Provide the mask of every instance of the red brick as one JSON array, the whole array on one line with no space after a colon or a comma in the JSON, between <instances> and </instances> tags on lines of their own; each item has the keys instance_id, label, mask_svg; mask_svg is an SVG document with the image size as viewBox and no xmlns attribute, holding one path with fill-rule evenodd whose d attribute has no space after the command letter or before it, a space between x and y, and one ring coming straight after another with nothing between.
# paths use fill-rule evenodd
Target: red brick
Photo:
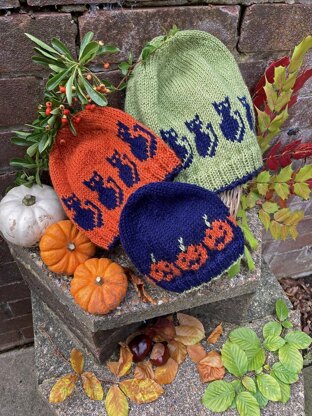
<instances>
[{"instance_id":1,"label":"red brick","mask_svg":"<svg viewBox=\"0 0 312 416\"><path fill-rule=\"evenodd\" d=\"M0 351L4 351L15 347L16 346L20 345L23 341L22 334L18 331L11 331L6 333L0 334Z\"/></svg>"},{"instance_id":2,"label":"red brick","mask_svg":"<svg viewBox=\"0 0 312 416\"><path fill-rule=\"evenodd\" d=\"M31 300L30 298L26 298L26 299L15 301L17 302L11 302L8 304L14 316L16 316L28 314L32 312Z\"/></svg>"},{"instance_id":3,"label":"red brick","mask_svg":"<svg viewBox=\"0 0 312 416\"><path fill-rule=\"evenodd\" d=\"M312 129L312 96L303 96L305 97L300 97L295 105L289 109L289 117L286 121L282 127L284 129L297 128L307 128Z\"/></svg>"},{"instance_id":4,"label":"red brick","mask_svg":"<svg viewBox=\"0 0 312 416\"><path fill-rule=\"evenodd\" d=\"M0 333L4 333L10 331L28 327L32 325L32 314L28 314L23 316L15 317L0 322Z\"/></svg>"},{"instance_id":5,"label":"red brick","mask_svg":"<svg viewBox=\"0 0 312 416\"><path fill-rule=\"evenodd\" d=\"M0 42L1 46L0 53L0 74L4 75L19 74L42 74L43 67L32 62L31 58L34 54L33 48L35 45L26 37L24 33L29 33L39 38L48 44L53 37L57 37L67 44L73 53L75 50L75 39L77 32L77 27L72 21L71 14L49 13L36 13L31 15L25 14L13 14L9 16L0 16Z\"/></svg>"},{"instance_id":6,"label":"red brick","mask_svg":"<svg viewBox=\"0 0 312 416\"><path fill-rule=\"evenodd\" d=\"M12 125L21 125L32 122L36 115L37 106L43 97L44 84L34 77L20 77L22 78L0 79L0 102L2 103L0 107L0 127L4 127Z\"/></svg>"},{"instance_id":7,"label":"red brick","mask_svg":"<svg viewBox=\"0 0 312 416\"><path fill-rule=\"evenodd\" d=\"M275 4L259 5L247 7L243 20L241 28L241 34L238 46L241 52L281 51L287 51L293 49L295 45L299 43L304 37L311 34L312 9L312 5L296 4Z\"/></svg>"},{"instance_id":8,"label":"red brick","mask_svg":"<svg viewBox=\"0 0 312 416\"><path fill-rule=\"evenodd\" d=\"M6 242L0 236L0 264L3 264L8 263L13 261L13 259L10 252Z\"/></svg>"},{"instance_id":9,"label":"red brick","mask_svg":"<svg viewBox=\"0 0 312 416\"><path fill-rule=\"evenodd\" d=\"M22 281L22 277L18 268L15 262L10 263L2 264L0 266L0 287L9 284L17 282Z\"/></svg>"},{"instance_id":10,"label":"red brick","mask_svg":"<svg viewBox=\"0 0 312 416\"><path fill-rule=\"evenodd\" d=\"M91 4L99 4L99 0L27 0L27 4L31 6L37 6L41 7L51 5L64 5ZM105 0L105 3L117 3L117 0Z\"/></svg>"},{"instance_id":11,"label":"red brick","mask_svg":"<svg viewBox=\"0 0 312 416\"><path fill-rule=\"evenodd\" d=\"M90 14L86 13L79 18L80 33L81 37L87 32L91 30L95 33L95 38L116 45L121 49L121 53L110 57L110 62L117 62L127 58L130 51L133 51L135 59L137 58L144 44L156 36L163 33L163 28L168 30L175 24L181 29L199 29L213 34L225 43L231 49L234 51L237 39L237 27L239 15L239 6L210 6L167 7L143 9L121 9L105 10Z\"/></svg>"},{"instance_id":12,"label":"red brick","mask_svg":"<svg viewBox=\"0 0 312 416\"><path fill-rule=\"evenodd\" d=\"M10 172L8 173L0 174L0 195L4 196L3 195L5 194L6 190L14 181L15 177L15 173L14 172Z\"/></svg>"},{"instance_id":13,"label":"red brick","mask_svg":"<svg viewBox=\"0 0 312 416\"><path fill-rule=\"evenodd\" d=\"M0 302L7 302L25 298L30 296L29 288L28 287L25 282L18 282L20 283L16 283L0 287Z\"/></svg>"},{"instance_id":14,"label":"red brick","mask_svg":"<svg viewBox=\"0 0 312 416\"><path fill-rule=\"evenodd\" d=\"M311 274L312 264L311 265L312 251L312 246L308 246L302 249L276 255L272 259L269 265L271 269L275 276L279 278L286 277L298 277Z\"/></svg>"},{"instance_id":15,"label":"red brick","mask_svg":"<svg viewBox=\"0 0 312 416\"><path fill-rule=\"evenodd\" d=\"M11 138L13 137L13 133L8 131L3 131L5 132L0 132L0 146L1 150L0 155L0 172L5 170L10 169L9 164L10 159L14 157L23 157L25 153L25 147L17 146L11 143Z\"/></svg>"},{"instance_id":16,"label":"red brick","mask_svg":"<svg viewBox=\"0 0 312 416\"><path fill-rule=\"evenodd\" d=\"M1 0L0 3L0 9L9 9L13 8L20 7L20 4L18 0Z\"/></svg>"},{"instance_id":17,"label":"red brick","mask_svg":"<svg viewBox=\"0 0 312 416\"><path fill-rule=\"evenodd\" d=\"M10 304L4 303L0 303L0 323L3 320L5 320L12 317L13 316L12 311L9 305Z\"/></svg>"},{"instance_id":18,"label":"red brick","mask_svg":"<svg viewBox=\"0 0 312 416\"><path fill-rule=\"evenodd\" d=\"M21 332L24 337L27 341L32 341L34 337L33 327L31 325L30 327L21 329Z\"/></svg>"}]
</instances>

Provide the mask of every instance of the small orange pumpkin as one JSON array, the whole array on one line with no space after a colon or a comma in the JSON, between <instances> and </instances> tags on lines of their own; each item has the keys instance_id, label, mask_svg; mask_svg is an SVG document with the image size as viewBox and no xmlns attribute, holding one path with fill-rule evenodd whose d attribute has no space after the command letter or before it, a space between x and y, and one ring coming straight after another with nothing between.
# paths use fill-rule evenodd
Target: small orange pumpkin
<instances>
[{"instance_id":1,"label":"small orange pumpkin","mask_svg":"<svg viewBox=\"0 0 312 416\"><path fill-rule=\"evenodd\" d=\"M208 258L208 254L206 248L201 244L196 245L192 245L188 246L185 252L181 252L178 256L176 263L176 265L185 271L190 270L196 271L204 264L205 264Z\"/></svg>"},{"instance_id":2,"label":"small orange pumpkin","mask_svg":"<svg viewBox=\"0 0 312 416\"><path fill-rule=\"evenodd\" d=\"M78 230L70 220L63 220L49 226L42 237L39 244L41 258L48 268L55 273L61 274L72 275L77 267L95 254L96 246L83 234Z\"/></svg>"},{"instance_id":3,"label":"small orange pumpkin","mask_svg":"<svg viewBox=\"0 0 312 416\"><path fill-rule=\"evenodd\" d=\"M71 282L71 293L74 298L76 303L80 305L82 309L94 314L105 314L113 310L120 305L126 294L128 285L128 280L124 270L121 266L109 259L105 258L93 258L88 260L83 264L79 265L74 273L74 277Z\"/></svg>"},{"instance_id":4,"label":"small orange pumpkin","mask_svg":"<svg viewBox=\"0 0 312 416\"><path fill-rule=\"evenodd\" d=\"M219 220L214 220L211 225L211 228L206 229L205 237L203 242L208 249L215 250L219 251L224 249L233 239L234 234L231 225L227 221Z\"/></svg>"}]
</instances>

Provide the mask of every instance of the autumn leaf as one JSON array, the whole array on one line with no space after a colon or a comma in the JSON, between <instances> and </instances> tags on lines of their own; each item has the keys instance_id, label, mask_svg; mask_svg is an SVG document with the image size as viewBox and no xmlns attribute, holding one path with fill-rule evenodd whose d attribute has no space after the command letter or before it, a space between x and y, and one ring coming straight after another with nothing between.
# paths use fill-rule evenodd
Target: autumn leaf
<instances>
[{"instance_id":1,"label":"autumn leaf","mask_svg":"<svg viewBox=\"0 0 312 416\"><path fill-rule=\"evenodd\" d=\"M171 359L172 358L179 364L180 364L185 360L187 353L187 349L185 345L180 342L173 340L167 344L169 351Z\"/></svg>"},{"instance_id":2,"label":"autumn leaf","mask_svg":"<svg viewBox=\"0 0 312 416\"><path fill-rule=\"evenodd\" d=\"M185 314L181 313L177 313L177 318L181 326L188 326L197 328L200 331L204 333L205 333L205 330L203 324L196 318L192 316Z\"/></svg>"},{"instance_id":3,"label":"autumn leaf","mask_svg":"<svg viewBox=\"0 0 312 416\"><path fill-rule=\"evenodd\" d=\"M105 401L105 406L108 416L128 416L129 412L129 407L127 399L125 395L120 389L117 385L112 385L114 386L111 386L107 394Z\"/></svg>"},{"instance_id":4,"label":"autumn leaf","mask_svg":"<svg viewBox=\"0 0 312 416\"><path fill-rule=\"evenodd\" d=\"M204 361L208 365L214 368L219 368L223 367L223 363L221 357L221 355L216 351L209 351L206 356L201 362Z\"/></svg>"},{"instance_id":5,"label":"autumn leaf","mask_svg":"<svg viewBox=\"0 0 312 416\"><path fill-rule=\"evenodd\" d=\"M62 402L73 393L76 383L78 379L78 375L76 374L69 374L60 378L54 385L50 393L49 400L50 403L58 403Z\"/></svg>"},{"instance_id":6,"label":"autumn leaf","mask_svg":"<svg viewBox=\"0 0 312 416\"><path fill-rule=\"evenodd\" d=\"M77 374L81 374L83 371L84 363L84 359L83 355L78 349L74 348L71 350L70 357L70 362L73 369Z\"/></svg>"},{"instance_id":7,"label":"autumn leaf","mask_svg":"<svg viewBox=\"0 0 312 416\"><path fill-rule=\"evenodd\" d=\"M128 273L128 277L134 288L136 292L138 297L143 301L141 302L155 304L157 303L151 296L146 289L144 281L139 277L129 271Z\"/></svg>"},{"instance_id":8,"label":"autumn leaf","mask_svg":"<svg viewBox=\"0 0 312 416\"><path fill-rule=\"evenodd\" d=\"M154 342L170 341L175 338L176 333L174 323L170 319L162 317L159 317L156 322L152 325L146 328L144 332L152 338Z\"/></svg>"},{"instance_id":9,"label":"autumn leaf","mask_svg":"<svg viewBox=\"0 0 312 416\"><path fill-rule=\"evenodd\" d=\"M133 356L130 350L127 345L123 344L122 344L120 348L120 357L118 362L107 362L107 366L111 372L119 378L124 376L129 373L132 363L132 358Z\"/></svg>"},{"instance_id":10,"label":"autumn leaf","mask_svg":"<svg viewBox=\"0 0 312 416\"><path fill-rule=\"evenodd\" d=\"M208 337L207 339L207 343L210 344L215 344L219 339L223 332L223 330L222 323L220 323L211 333Z\"/></svg>"},{"instance_id":11,"label":"autumn leaf","mask_svg":"<svg viewBox=\"0 0 312 416\"><path fill-rule=\"evenodd\" d=\"M154 380L148 379L141 380L137 379L129 379L121 382L120 387L125 394L133 401L138 404L154 402L156 400L164 393L164 389L156 382Z\"/></svg>"},{"instance_id":12,"label":"autumn leaf","mask_svg":"<svg viewBox=\"0 0 312 416\"><path fill-rule=\"evenodd\" d=\"M155 377L154 371L152 365L150 361L144 361L139 363L138 363L135 369L134 373L134 377L137 379L154 379Z\"/></svg>"},{"instance_id":13,"label":"autumn leaf","mask_svg":"<svg viewBox=\"0 0 312 416\"><path fill-rule=\"evenodd\" d=\"M155 381L162 385L165 384L170 384L175 378L177 374L179 366L176 361L171 358L169 358L167 362L162 366L157 367L155 371Z\"/></svg>"},{"instance_id":14,"label":"autumn leaf","mask_svg":"<svg viewBox=\"0 0 312 416\"><path fill-rule=\"evenodd\" d=\"M92 400L103 400L104 394L104 392L102 386L100 382L97 378L94 373L90 372L85 372L81 375L82 379L82 382L83 388L88 397Z\"/></svg>"},{"instance_id":15,"label":"autumn leaf","mask_svg":"<svg viewBox=\"0 0 312 416\"><path fill-rule=\"evenodd\" d=\"M176 327L176 335L175 340L187 346L196 344L202 340L205 336L204 332L203 332L199 329L193 326L186 326L182 325Z\"/></svg>"},{"instance_id":16,"label":"autumn leaf","mask_svg":"<svg viewBox=\"0 0 312 416\"><path fill-rule=\"evenodd\" d=\"M209 382L217 380L221 380L224 378L225 372L225 368L223 367L219 368L215 368L208 365L204 362L201 362L197 364L198 370L202 384L203 383Z\"/></svg>"},{"instance_id":17,"label":"autumn leaf","mask_svg":"<svg viewBox=\"0 0 312 416\"><path fill-rule=\"evenodd\" d=\"M206 357L207 352L206 351L201 344L196 344L187 347L187 351L192 361L196 363L200 362L204 357Z\"/></svg>"}]
</instances>

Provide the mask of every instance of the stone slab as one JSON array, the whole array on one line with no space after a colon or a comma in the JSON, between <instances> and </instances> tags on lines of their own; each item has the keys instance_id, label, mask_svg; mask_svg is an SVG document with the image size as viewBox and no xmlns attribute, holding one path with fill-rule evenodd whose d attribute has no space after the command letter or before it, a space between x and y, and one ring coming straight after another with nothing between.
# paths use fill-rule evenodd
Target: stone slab
<instances>
[{"instance_id":1,"label":"stone slab","mask_svg":"<svg viewBox=\"0 0 312 416\"><path fill-rule=\"evenodd\" d=\"M98 377L104 380L112 380L113 376L104 366L98 366L93 359L78 341L71 337L66 336L66 331L57 319L52 327L49 320L45 323L45 317L41 316L41 321L49 331L53 344L44 333L36 331L36 363L39 376L39 390L47 401L50 391L57 378L71 371L69 365L61 359L55 352L55 345L67 357L73 347L81 349L85 356L86 370L95 372ZM154 403L143 405L130 404L130 416L171 416L209 416L215 414L205 409L201 403L201 398L207 385L201 383L197 372L196 365L188 358L180 366L178 374L174 382L170 385L164 386L165 394ZM51 406L57 416L93 416L97 414L106 415L102 402L91 401L85 397L80 384L71 397L62 404ZM266 409L261 412L262 416L274 416L278 415L289 416L304 416L304 394L303 377L301 376L300 381L293 385L291 400L285 405L278 403L271 403ZM224 342L228 333L236 326L232 324L224 324L224 333L216 345L212 347L203 342L204 347L208 350L213 349L219 349ZM261 329L263 324L273 317L268 317L255 321L247 326L253 329L261 336ZM206 333L210 332L219 321L206 319L205 324ZM296 312L291 312L291 318L296 326L300 327L300 315ZM237 416L237 411L230 410L221 414L228 416ZM104 390L107 394L110 383L103 383Z\"/></svg>"},{"instance_id":2,"label":"stone slab","mask_svg":"<svg viewBox=\"0 0 312 416\"><path fill-rule=\"evenodd\" d=\"M305 399L305 408L306 416L312 416L312 393L311 395L312 389L312 366L305 368L303 372L304 376Z\"/></svg>"}]
</instances>

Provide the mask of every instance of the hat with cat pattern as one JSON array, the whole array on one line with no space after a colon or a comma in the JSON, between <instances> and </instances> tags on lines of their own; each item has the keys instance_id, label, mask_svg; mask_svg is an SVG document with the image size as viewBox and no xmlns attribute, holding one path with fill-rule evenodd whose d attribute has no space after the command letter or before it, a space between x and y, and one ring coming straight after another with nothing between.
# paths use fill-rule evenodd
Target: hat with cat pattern
<instances>
[{"instance_id":1,"label":"hat with cat pattern","mask_svg":"<svg viewBox=\"0 0 312 416\"><path fill-rule=\"evenodd\" d=\"M147 57L144 63L136 65L127 87L125 107L127 112L150 128L157 134L173 149L183 162L183 168L175 181L197 184L211 191L222 191L230 189L251 179L262 166L262 158L255 134L255 119L252 100L233 56L221 41L206 32L195 30L179 31L171 38L167 39L161 47ZM150 43L159 46L160 36Z\"/></svg>"},{"instance_id":2,"label":"hat with cat pattern","mask_svg":"<svg viewBox=\"0 0 312 416\"><path fill-rule=\"evenodd\" d=\"M69 127L65 126L59 131L49 159L49 170L54 188L60 199L65 211L74 224L96 244L106 249L110 248L117 242L119 233L119 222L121 211L130 195L136 190L147 183L166 180L170 180L181 169L181 162L172 150L168 147L166 143L132 117L118 109L98 107L94 110L84 110L79 114L81 121L76 127L77 133L76 137L71 133Z\"/></svg>"}]
</instances>

